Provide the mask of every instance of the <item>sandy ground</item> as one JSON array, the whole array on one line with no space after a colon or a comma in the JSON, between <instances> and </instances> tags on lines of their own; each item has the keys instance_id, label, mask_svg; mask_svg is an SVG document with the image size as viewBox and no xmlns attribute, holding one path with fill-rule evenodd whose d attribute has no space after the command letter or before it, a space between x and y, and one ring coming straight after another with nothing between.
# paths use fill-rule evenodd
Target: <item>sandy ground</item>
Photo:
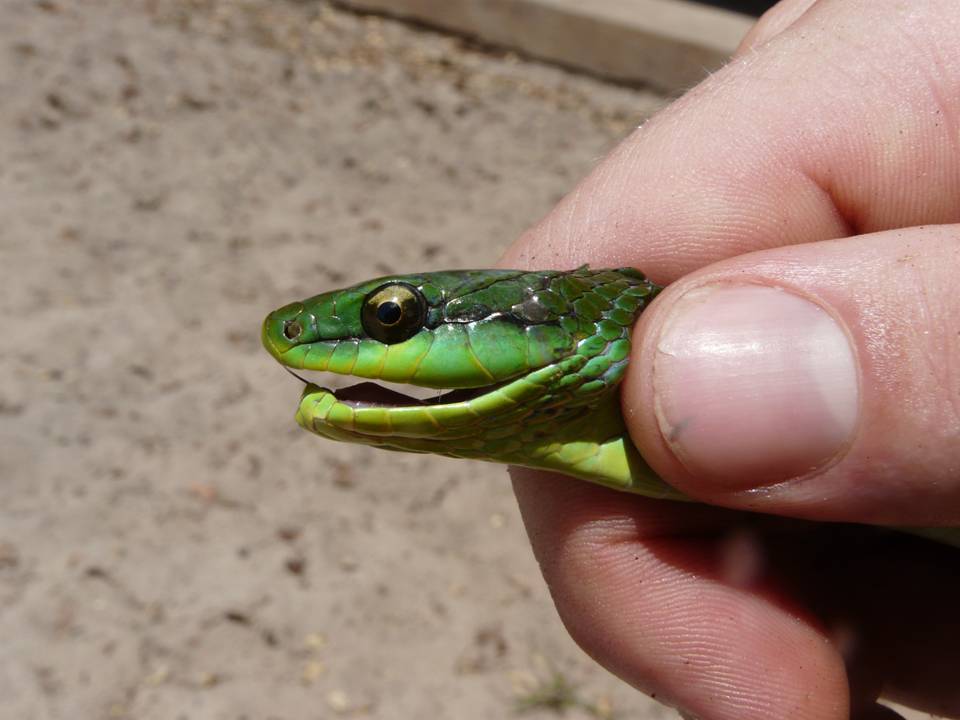
<instances>
[{"instance_id":1,"label":"sandy ground","mask_svg":"<svg viewBox=\"0 0 960 720\"><path fill-rule=\"evenodd\" d=\"M4 340L0 348L0 718L298 720L340 716L382 718L505 718L526 700L534 717L553 717L549 702L564 702L555 677L575 685L568 717L662 718L674 716L598 668L565 636L533 560L502 468L391 453L319 441L291 420L299 389L258 346L259 322L267 311L292 299L387 272L491 265L505 245L538 217L661 99L470 48L452 39L334 10L320 3L273 0L5 0L0 8L0 315Z\"/></svg>"}]
</instances>

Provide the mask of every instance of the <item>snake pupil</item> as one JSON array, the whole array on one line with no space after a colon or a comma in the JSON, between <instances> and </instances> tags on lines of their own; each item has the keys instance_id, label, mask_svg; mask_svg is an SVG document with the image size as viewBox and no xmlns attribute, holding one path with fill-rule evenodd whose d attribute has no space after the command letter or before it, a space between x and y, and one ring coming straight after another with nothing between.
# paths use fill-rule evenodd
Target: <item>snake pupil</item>
<instances>
[{"instance_id":1,"label":"snake pupil","mask_svg":"<svg viewBox=\"0 0 960 720\"><path fill-rule=\"evenodd\" d=\"M377 309L377 317L379 321L385 325L390 326L395 325L402 318L402 309L398 303L391 301L387 301L380 304Z\"/></svg>"},{"instance_id":2,"label":"snake pupil","mask_svg":"<svg viewBox=\"0 0 960 720\"><path fill-rule=\"evenodd\" d=\"M403 342L417 333L422 327L426 316L427 304L422 294L417 288L402 282L395 282L382 285L372 291L365 297L361 313L361 321L364 332L371 338L386 344Z\"/></svg>"},{"instance_id":3,"label":"snake pupil","mask_svg":"<svg viewBox=\"0 0 960 720\"><path fill-rule=\"evenodd\" d=\"M295 321L285 321L283 329L283 336L289 340L295 340L302 334L302 328L299 322Z\"/></svg>"}]
</instances>

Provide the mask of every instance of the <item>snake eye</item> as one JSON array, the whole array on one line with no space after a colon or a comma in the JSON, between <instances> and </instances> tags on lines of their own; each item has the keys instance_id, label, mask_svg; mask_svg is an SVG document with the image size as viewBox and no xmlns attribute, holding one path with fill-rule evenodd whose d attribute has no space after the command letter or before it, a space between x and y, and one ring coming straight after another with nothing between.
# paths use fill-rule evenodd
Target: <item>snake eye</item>
<instances>
[{"instance_id":1,"label":"snake eye","mask_svg":"<svg viewBox=\"0 0 960 720\"><path fill-rule=\"evenodd\" d=\"M391 344L401 342L411 337L421 329L426 315L426 302L421 293L414 287L401 283L392 283L380 287L371 292L364 301L362 312L362 324L365 331L370 337L386 344Z\"/></svg>"},{"instance_id":2,"label":"snake eye","mask_svg":"<svg viewBox=\"0 0 960 720\"><path fill-rule=\"evenodd\" d=\"M282 331L285 338L292 341L297 340L302 333L302 327L299 322L290 320L285 322Z\"/></svg>"}]
</instances>

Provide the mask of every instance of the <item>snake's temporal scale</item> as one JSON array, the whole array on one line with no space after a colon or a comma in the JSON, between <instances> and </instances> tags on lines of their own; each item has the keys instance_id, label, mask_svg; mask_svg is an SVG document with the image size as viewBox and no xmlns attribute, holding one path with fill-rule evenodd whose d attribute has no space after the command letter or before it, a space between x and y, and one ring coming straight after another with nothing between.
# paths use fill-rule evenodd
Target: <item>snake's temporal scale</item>
<instances>
[{"instance_id":1,"label":"snake's temporal scale","mask_svg":"<svg viewBox=\"0 0 960 720\"><path fill-rule=\"evenodd\" d=\"M323 437L389 449L485 460L553 470L588 481L654 498L682 500L683 496L656 476L630 441L620 410L619 385L630 357L632 324L661 289L633 268L594 270L585 266L572 271L465 270L382 277L287 305L269 314L262 327L262 342L270 354L286 367L445 390L426 401L367 382L336 391L307 382L296 417L301 426ZM960 531L938 528L924 534L960 545Z\"/></svg>"}]
</instances>

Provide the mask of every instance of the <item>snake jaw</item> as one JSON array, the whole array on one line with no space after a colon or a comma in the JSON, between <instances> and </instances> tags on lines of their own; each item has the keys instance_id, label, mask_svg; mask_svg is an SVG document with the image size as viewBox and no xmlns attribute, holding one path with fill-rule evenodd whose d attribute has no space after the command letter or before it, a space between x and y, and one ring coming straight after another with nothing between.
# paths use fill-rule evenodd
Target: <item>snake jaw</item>
<instances>
[{"instance_id":1,"label":"snake jaw","mask_svg":"<svg viewBox=\"0 0 960 720\"><path fill-rule=\"evenodd\" d=\"M324 437L421 452L427 451L448 454L447 450L479 451L486 445L478 428L489 428L530 414L564 372L564 363L540 369L522 377L480 388L450 390L435 398L419 400L371 383L362 383L339 390L324 388L312 383L304 389L297 412L297 422L304 428Z\"/></svg>"},{"instance_id":2,"label":"snake jaw","mask_svg":"<svg viewBox=\"0 0 960 720\"><path fill-rule=\"evenodd\" d=\"M358 385L337 392L311 383L304 390L295 419L305 429L326 438L394 450L477 459L556 470L586 480L654 497L678 499L681 495L658 480L627 439L619 408L619 394L610 390L592 404L567 406L555 395L565 376L583 367L582 358L574 357L491 389L479 389L472 398L455 402L426 403L413 399L411 405L368 405L350 399L350 395L384 391L378 386L358 390ZM452 391L447 397L464 391Z\"/></svg>"}]
</instances>

